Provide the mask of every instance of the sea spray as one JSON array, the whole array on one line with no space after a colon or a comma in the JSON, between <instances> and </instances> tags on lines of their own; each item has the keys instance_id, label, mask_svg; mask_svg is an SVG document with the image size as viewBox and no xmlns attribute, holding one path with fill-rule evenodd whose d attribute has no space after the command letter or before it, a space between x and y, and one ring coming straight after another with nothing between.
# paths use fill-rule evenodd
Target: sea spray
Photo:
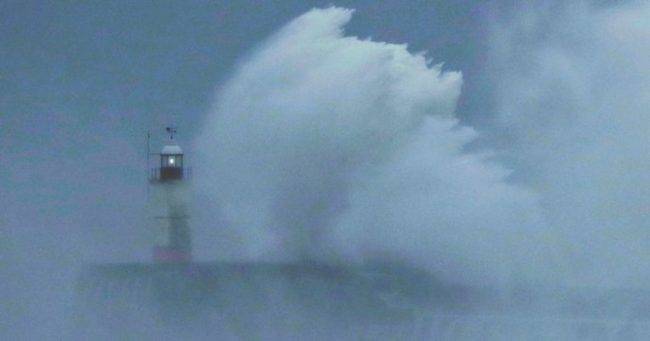
<instances>
[{"instance_id":1,"label":"sea spray","mask_svg":"<svg viewBox=\"0 0 650 341\"><path fill-rule=\"evenodd\" d=\"M344 26L351 19L352 11L333 7L313 10L295 19L270 38L245 60L218 94L214 107L197 142L202 169L208 169L199 180L213 206L206 209L223 214L220 218L238 234L244 256L254 259L326 259L331 261L360 262L389 258L426 268L453 282L503 284L517 278L536 278L546 276L556 258L551 247L538 240L544 228L534 194L507 183L508 170L486 160L486 155L466 154L462 148L476 137L474 130L459 124L454 113L462 82L461 74L432 64L424 55L411 53L406 46L364 40L344 34ZM217 242L214 255L223 249Z\"/></svg>"}]
</instances>

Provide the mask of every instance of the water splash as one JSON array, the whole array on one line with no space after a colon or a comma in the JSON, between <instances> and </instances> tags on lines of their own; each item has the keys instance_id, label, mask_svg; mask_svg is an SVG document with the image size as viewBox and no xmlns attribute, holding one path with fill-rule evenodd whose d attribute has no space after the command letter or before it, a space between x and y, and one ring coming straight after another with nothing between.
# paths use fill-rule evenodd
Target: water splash
<instances>
[{"instance_id":1,"label":"water splash","mask_svg":"<svg viewBox=\"0 0 650 341\"><path fill-rule=\"evenodd\" d=\"M505 181L508 170L486 160L486 155L463 153L463 147L477 136L472 128L459 126L454 110L462 82L460 72L443 71L441 65L431 65L424 55L410 53L406 46L358 39L344 34L344 26L351 19L352 11L335 7L313 10L297 18L273 36L242 63L230 81L222 88L197 144L202 153L203 169L211 169L202 178L201 186L223 214L230 227L239 233L247 257L311 258L350 262L385 259L405 261L428 269L451 281L477 283L488 281L502 283L547 273L552 254L538 238L544 227L534 195Z\"/></svg>"}]
</instances>

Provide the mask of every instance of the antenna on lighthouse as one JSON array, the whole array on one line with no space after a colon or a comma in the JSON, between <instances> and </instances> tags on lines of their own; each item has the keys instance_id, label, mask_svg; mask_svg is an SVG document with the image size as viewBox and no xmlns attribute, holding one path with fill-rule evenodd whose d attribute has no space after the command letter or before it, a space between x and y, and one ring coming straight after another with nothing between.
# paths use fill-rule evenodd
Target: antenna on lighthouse
<instances>
[{"instance_id":1,"label":"antenna on lighthouse","mask_svg":"<svg viewBox=\"0 0 650 341\"><path fill-rule=\"evenodd\" d=\"M170 136L170 140L173 140L174 136L175 133L177 132L176 127L170 126L165 128L167 132Z\"/></svg>"}]
</instances>

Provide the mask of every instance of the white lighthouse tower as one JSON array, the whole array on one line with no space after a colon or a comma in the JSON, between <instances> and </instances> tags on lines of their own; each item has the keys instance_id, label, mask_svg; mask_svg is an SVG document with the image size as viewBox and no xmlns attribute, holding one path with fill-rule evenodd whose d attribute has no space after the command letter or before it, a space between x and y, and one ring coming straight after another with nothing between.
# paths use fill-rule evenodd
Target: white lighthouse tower
<instances>
[{"instance_id":1,"label":"white lighthouse tower","mask_svg":"<svg viewBox=\"0 0 650 341\"><path fill-rule=\"evenodd\" d=\"M151 168L149 180L151 188L149 203L153 227L156 232L156 239L153 251L154 261L162 263L178 263L191 261L191 234L188 222L189 217L187 213L188 189L187 178L189 174L188 170L184 165L184 154L181 148L174 140L175 128L168 126L169 140L159 153L159 167Z\"/></svg>"}]
</instances>

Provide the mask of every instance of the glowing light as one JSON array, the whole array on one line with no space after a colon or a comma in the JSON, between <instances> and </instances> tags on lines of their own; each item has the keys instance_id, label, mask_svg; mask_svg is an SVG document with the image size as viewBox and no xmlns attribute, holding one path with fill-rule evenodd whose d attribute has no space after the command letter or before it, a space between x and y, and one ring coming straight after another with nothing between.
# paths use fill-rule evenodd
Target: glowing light
<instances>
[{"instance_id":1,"label":"glowing light","mask_svg":"<svg viewBox=\"0 0 650 341\"><path fill-rule=\"evenodd\" d=\"M176 160L172 157L173 158L169 158L169 163L170 165L174 165L175 161Z\"/></svg>"}]
</instances>

